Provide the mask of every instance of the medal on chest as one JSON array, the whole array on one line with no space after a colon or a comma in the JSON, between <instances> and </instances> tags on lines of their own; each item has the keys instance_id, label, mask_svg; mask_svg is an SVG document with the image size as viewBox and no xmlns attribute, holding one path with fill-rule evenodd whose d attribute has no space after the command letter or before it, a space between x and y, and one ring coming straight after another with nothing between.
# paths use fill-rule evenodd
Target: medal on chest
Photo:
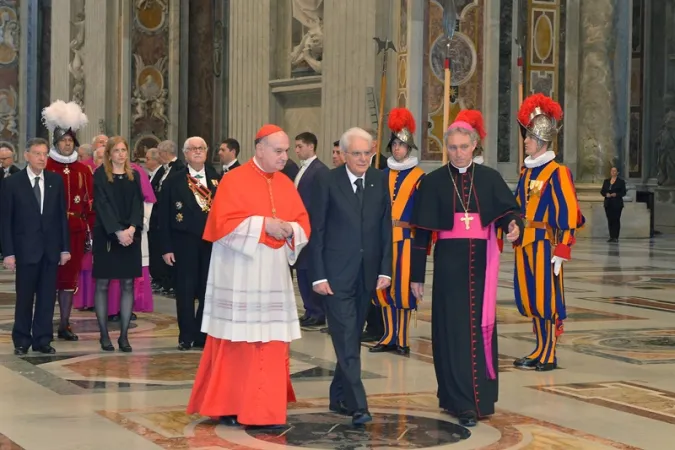
<instances>
[{"instance_id":1,"label":"medal on chest","mask_svg":"<svg viewBox=\"0 0 675 450\"><path fill-rule=\"evenodd\" d=\"M188 174L187 177L189 187L192 192L197 203L203 212L209 212L211 207L212 199L212 194L210 190L202 185L197 179Z\"/></svg>"}]
</instances>

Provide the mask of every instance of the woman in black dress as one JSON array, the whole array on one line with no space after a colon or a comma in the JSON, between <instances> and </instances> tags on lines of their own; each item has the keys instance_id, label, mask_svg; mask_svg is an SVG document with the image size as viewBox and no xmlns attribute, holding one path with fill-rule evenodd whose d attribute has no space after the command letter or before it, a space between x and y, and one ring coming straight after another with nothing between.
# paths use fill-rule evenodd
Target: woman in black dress
<instances>
[{"instance_id":1,"label":"woman in black dress","mask_svg":"<svg viewBox=\"0 0 675 450\"><path fill-rule=\"evenodd\" d=\"M114 351L107 329L108 313L108 287L110 280L116 279L120 281L121 292L120 307L121 332L118 342L120 350L124 352L132 352L128 337L128 332L134 300L134 279L142 275L141 235L143 220L143 198L140 181L140 174L130 166L128 144L123 137L116 136L109 139L105 151L103 164L94 172L94 209L97 217L93 231L93 277L96 281L94 301L96 314L100 329L100 343L103 351Z\"/></svg>"},{"instance_id":2,"label":"woman in black dress","mask_svg":"<svg viewBox=\"0 0 675 450\"><path fill-rule=\"evenodd\" d=\"M626 194L626 185L624 180L618 177L618 168L612 167L610 173L610 178L604 180L603 185L601 190L601 194L604 198L604 206L608 223L609 234L609 238L608 242L618 242L620 231L620 225L622 210L624 206L623 198Z\"/></svg>"}]
</instances>

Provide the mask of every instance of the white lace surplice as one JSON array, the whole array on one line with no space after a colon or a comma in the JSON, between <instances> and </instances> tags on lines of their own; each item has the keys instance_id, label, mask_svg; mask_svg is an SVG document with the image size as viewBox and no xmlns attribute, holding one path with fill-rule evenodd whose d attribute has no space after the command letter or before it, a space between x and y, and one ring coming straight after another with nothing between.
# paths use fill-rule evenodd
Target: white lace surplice
<instances>
[{"instance_id":1,"label":"white lace surplice","mask_svg":"<svg viewBox=\"0 0 675 450\"><path fill-rule=\"evenodd\" d=\"M213 244L205 300L205 306L201 331L212 337L237 342L266 342L275 341L290 342L301 337L295 297L289 266L295 263L297 256L307 243L308 239L302 227L295 223L291 223L293 230L294 250L287 244L278 249L273 249L259 242L264 224L263 216L254 216L246 219L231 233Z\"/></svg>"}]
</instances>

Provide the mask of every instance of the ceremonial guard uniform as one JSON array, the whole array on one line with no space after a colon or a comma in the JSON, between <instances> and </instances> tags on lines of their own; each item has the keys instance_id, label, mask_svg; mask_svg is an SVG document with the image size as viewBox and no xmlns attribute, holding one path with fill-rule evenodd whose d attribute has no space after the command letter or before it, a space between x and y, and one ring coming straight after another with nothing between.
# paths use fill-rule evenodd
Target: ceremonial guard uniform
<instances>
[{"instance_id":1,"label":"ceremonial guard uniform","mask_svg":"<svg viewBox=\"0 0 675 450\"><path fill-rule=\"evenodd\" d=\"M76 102L66 103L60 100L53 103L42 111L43 122L53 136L53 145L49 153L46 170L57 173L62 177L64 183L65 199L70 237L70 247L71 259L64 265L58 267L57 287L60 315L60 323L57 337L70 341L77 341L79 337L72 332L69 322L74 294L78 288L79 277L85 252L91 249L91 235L90 231L93 227L94 216L92 207L93 195L93 182L91 169L77 161L79 143L76 136L77 131L88 123L88 119Z\"/></svg>"},{"instance_id":2,"label":"ceremonial guard uniform","mask_svg":"<svg viewBox=\"0 0 675 450\"><path fill-rule=\"evenodd\" d=\"M417 308L417 300L410 288L410 260L412 240L414 235L409 223L418 186L425 173L418 166L418 158L410 155L412 149L417 149L413 139L416 123L410 111L404 108L395 108L390 112L388 124L392 134L387 148L393 155L387 159L387 166L384 170L385 177L388 181L389 192L392 203L393 273L390 287L376 292L376 301L381 307L384 325L384 334L378 343L369 350L373 353L395 351L403 355L409 355L409 330L412 311Z\"/></svg>"},{"instance_id":3,"label":"ceremonial guard uniform","mask_svg":"<svg viewBox=\"0 0 675 450\"><path fill-rule=\"evenodd\" d=\"M525 226L520 242L515 249L515 264L514 285L516 305L523 316L532 318L537 341L535 350L529 355L514 362L515 367L534 368L538 371L554 370L557 366L556 351L557 338L563 331L562 324L566 317L562 263L571 259L571 248L575 241L575 232L586 222L579 209L577 197L570 170L555 161L555 153L549 148L558 131L558 124L562 118L562 109L558 103L540 93L526 98L517 116L524 136L526 157L521 172L516 194Z\"/></svg>"},{"instance_id":4,"label":"ceremonial guard uniform","mask_svg":"<svg viewBox=\"0 0 675 450\"><path fill-rule=\"evenodd\" d=\"M175 287L177 314L179 329L179 350L188 350L193 346L203 348L207 336L201 332L201 328L212 243L202 239L212 200L221 177L211 166L206 166L198 173L188 165L177 170L163 182L158 206L159 238L162 255L175 254ZM196 313L194 307L195 299L199 303Z\"/></svg>"}]
</instances>

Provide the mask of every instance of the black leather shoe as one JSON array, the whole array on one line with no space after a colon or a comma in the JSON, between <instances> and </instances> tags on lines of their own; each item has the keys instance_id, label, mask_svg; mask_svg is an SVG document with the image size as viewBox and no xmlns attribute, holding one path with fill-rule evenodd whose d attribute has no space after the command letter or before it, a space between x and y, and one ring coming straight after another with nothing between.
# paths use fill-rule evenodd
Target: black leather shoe
<instances>
[{"instance_id":1,"label":"black leather shoe","mask_svg":"<svg viewBox=\"0 0 675 450\"><path fill-rule=\"evenodd\" d=\"M22 356L27 354L28 350L28 347L19 346L14 348L14 355L18 356Z\"/></svg>"},{"instance_id":2,"label":"black leather shoe","mask_svg":"<svg viewBox=\"0 0 675 450\"><path fill-rule=\"evenodd\" d=\"M59 330L57 334L58 338L63 340L68 341L74 342L79 340L79 338L76 334L72 332L72 330L70 326L67 327L67 328L63 330Z\"/></svg>"},{"instance_id":3,"label":"black leather shoe","mask_svg":"<svg viewBox=\"0 0 675 450\"><path fill-rule=\"evenodd\" d=\"M376 344L376 345L370 348L368 352L375 353L379 353L396 351L396 346L390 345Z\"/></svg>"},{"instance_id":4,"label":"black leather shoe","mask_svg":"<svg viewBox=\"0 0 675 450\"><path fill-rule=\"evenodd\" d=\"M409 356L410 354L410 347L405 346L397 346L396 352L404 356Z\"/></svg>"},{"instance_id":5,"label":"black leather shoe","mask_svg":"<svg viewBox=\"0 0 675 450\"><path fill-rule=\"evenodd\" d=\"M100 339L99 342L100 342L101 350L107 352L112 352L116 350L108 338L108 340Z\"/></svg>"},{"instance_id":6,"label":"black leather shoe","mask_svg":"<svg viewBox=\"0 0 675 450\"><path fill-rule=\"evenodd\" d=\"M325 325L325 320L321 320L311 317L309 317L304 321L299 324L304 327L321 327Z\"/></svg>"},{"instance_id":7,"label":"black leather shoe","mask_svg":"<svg viewBox=\"0 0 675 450\"><path fill-rule=\"evenodd\" d=\"M37 347L33 347L33 351L34 351L45 354L55 354L56 352L54 348L50 345L44 345Z\"/></svg>"},{"instance_id":8,"label":"black leather shoe","mask_svg":"<svg viewBox=\"0 0 675 450\"><path fill-rule=\"evenodd\" d=\"M460 425L468 427L472 427L476 426L477 422L477 414L473 411L468 411L461 413L458 417Z\"/></svg>"},{"instance_id":9,"label":"black leather shoe","mask_svg":"<svg viewBox=\"0 0 675 450\"><path fill-rule=\"evenodd\" d=\"M119 349L121 352L130 353L134 350L132 348L129 343L128 339L119 339L118 342Z\"/></svg>"},{"instance_id":10,"label":"black leather shoe","mask_svg":"<svg viewBox=\"0 0 675 450\"><path fill-rule=\"evenodd\" d=\"M222 424L228 426L238 426L240 425L237 420L237 416L223 416L221 417L220 418L220 424Z\"/></svg>"},{"instance_id":11,"label":"black leather shoe","mask_svg":"<svg viewBox=\"0 0 675 450\"><path fill-rule=\"evenodd\" d=\"M356 411L353 415L352 420L352 424L355 426L360 426L372 421L372 417L368 411L366 410L359 410L361 411Z\"/></svg>"},{"instance_id":12,"label":"black leather shoe","mask_svg":"<svg viewBox=\"0 0 675 450\"><path fill-rule=\"evenodd\" d=\"M550 371L557 369L557 363L555 362L553 363L537 363L535 369L535 371L541 372Z\"/></svg>"},{"instance_id":13,"label":"black leather shoe","mask_svg":"<svg viewBox=\"0 0 675 450\"><path fill-rule=\"evenodd\" d=\"M204 349L205 345L205 343L203 342L194 342L192 346L194 349L198 349L200 350Z\"/></svg>"},{"instance_id":14,"label":"black leather shoe","mask_svg":"<svg viewBox=\"0 0 675 450\"><path fill-rule=\"evenodd\" d=\"M181 351L185 351L190 350L192 346L191 343L179 342L177 349Z\"/></svg>"},{"instance_id":15,"label":"black leather shoe","mask_svg":"<svg viewBox=\"0 0 675 450\"><path fill-rule=\"evenodd\" d=\"M346 416L350 416L353 414L352 413L343 401L338 401L340 402L329 404L329 409L330 411L340 415Z\"/></svg>"},{"instance_id":16,"label":"black leather shoe","mask_svg":"<svg viewBox=\"0 0 675 450\"><path fill-rule=\"evenodd\" d=\"M518 359L514 361L513 365L518 368L533 368L538 364L538 360L525 357Z\"/></svg>"}]
</instances>

